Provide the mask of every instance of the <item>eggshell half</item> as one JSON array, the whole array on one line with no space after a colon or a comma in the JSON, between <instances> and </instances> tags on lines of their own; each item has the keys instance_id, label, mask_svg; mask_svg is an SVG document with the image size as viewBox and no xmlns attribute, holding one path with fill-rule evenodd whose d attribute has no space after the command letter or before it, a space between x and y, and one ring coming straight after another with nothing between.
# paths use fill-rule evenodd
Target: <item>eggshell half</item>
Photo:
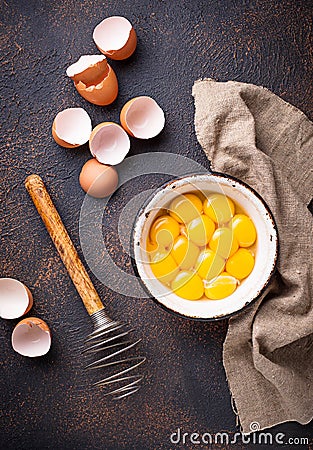
<instances>
[{"instance_id":1,"label":"eggshell half","mask_svg":"<svg viewBox=\"0 0 313 450\"><path fill-rule=\"evenodd\" d=\"M117 16L113 16L105 19L96 26L93 33L93 38L96 45L100 51L108 57L114 60L122 60L131 56L135 51L137 43L137 38L136 33L130 22L125 17Z\"/></svg>"},{"instance_id":2,"label":"eggshell half","mask_svg":"<svg viewBox=\"0 0 313 450\"><path fill-rule=\"evenodd\" d=\"M82 55L77 62L68 67L66 71L67 76L71 78L73 81L77 82L81 81L87 85L96 84L102 80L107 75L108 71L108 64L105 55Z\"/></svg>"},{"instance_id":3,"label":"eggshell half","mask_svg":"<svg viewBox=\"0 0 313 450\"><path fill-rule=\"evenodd\" d=\"M103 198L108 196L112 194L116 189L118 185L118 173L114 167L106 165L99 163L94 157L86 162L82 168L79 179L80 184L82 188L87 194L96 198Z\"/></svg>"},{"instance_id":4,"label":"eggshell half","mask_svg":"<svg viewBox=\"0 0 313 450\"><path fill-rule=\"evenodd\" d=\"M99 106L104 106L112 103L116 98L118 94L118 82L115 73L103 55L84 55L79 58L79 60L68 68L66 72L69 77L73 80L76 88L80 95L88 101Z\"/></svg>"},{"instance_id":5,"label":"eggshell half","mask_svg":"<svg viewBox=\"0 0 313 450\"><path fill-rule=\"evenodd\" d=\"M68 108L58 113L53 121L52 130L52 135L57 144L63 147L70 148L75 148L84 144L88 141L92 130L91 120L87 112L82 108Z\"/></svg>"},{"instance_id":6,"label":"eggshell half","mask_svg":"<svg viewBox=\"0 0 313 450\"><path fill-rule=\"evenodd\" d=\"M162 110L155 100L147 96L141 96L130 100L123 106L120 115L120 120L123 127L131 136L141 139L149 139L154 137L160 133L164 127L165 121L164 111Z\"/></svg>"},{"instance_id":7,"label":"eggshell half","mask_svg":"<svg viewBox=\"0 0 313 450\"><path fill-rule=\"evenodd\" d=\"M24 356L31 357L36 357L44 355L49 351L51 344L51 334L48 325L41 319L32 317L21 320L16 326L13 331L11 340L13 348L16 352Z\"/></svg>"},{"instance_id":8,"label":"eggshell half","mask_svg":"<svg viewBox=\"0 0 313 450\"><path fill-rule=\"evenodd\" d=\"M112 122L103 122L96 126L93 130L90 136L89 143L91 153L99 162L103 164L116 165L123 161L130 149L130 141L128 135L120 125Z\"/></svg>"},{"instance_id":9,"label":"eggshell half","mask_svg":"<svg viewBox=\"0 0 313 450\"><path fill-rule=\"evenodd\" d=\"M24 284L17 280L12 278L0 278L0 317L4 319L15 319L20 317L27 313L31 308L33 304L33 299L32 295L30 291Z\"/></svg>"}]
</instances>

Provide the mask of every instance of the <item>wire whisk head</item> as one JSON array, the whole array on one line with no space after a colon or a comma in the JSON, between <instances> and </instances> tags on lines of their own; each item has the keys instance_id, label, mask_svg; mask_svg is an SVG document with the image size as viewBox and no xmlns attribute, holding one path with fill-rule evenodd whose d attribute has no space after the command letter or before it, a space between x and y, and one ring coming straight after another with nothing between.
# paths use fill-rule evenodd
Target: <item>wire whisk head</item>
<instances>
[{"instance_id":1,"label":"wire whisk head","mask_svg":"<svg viewBox=\"0 0 313 450\"><path fill-rule=\"evenodd\" d=\"M140 343L141 339L133 341L128 339L129 335L133 330L127 329L126 325L120 322L116 322L109 318L103 309L99 311L91 316L94 324L94 331L87 338L86 342L86 347L83 353L96 355L100 356L96 360L90 363L86 367L87 370L91 370L103 368L107 369L109 375L93 384L96 386L107 387L107 392L103 395L107 396L110 395L116 400L126 397L138 391L140 387L140 383L143 378L143 375L135 375L133 371L145 362L146 358L141 356L133 356L131 351ZM115 369L119 366L118 371Z\"/></svg>"}]
</instances>

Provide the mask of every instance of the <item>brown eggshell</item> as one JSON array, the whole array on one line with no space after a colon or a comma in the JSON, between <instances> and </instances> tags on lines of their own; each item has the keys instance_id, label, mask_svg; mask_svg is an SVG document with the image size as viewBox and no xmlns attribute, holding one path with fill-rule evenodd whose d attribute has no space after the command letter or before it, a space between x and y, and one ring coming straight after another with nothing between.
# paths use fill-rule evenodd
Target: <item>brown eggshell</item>
<instances>
[{"instance_id":1,"label":"brown eggshell","mask_svg":"<svg viewBox=\"0 0 313 450\"><path fill-rule=\"evenodd\" d=\"M59 138L57 134L56 135L56 130L55 119L53 122L52 129L52 133L53 139L54 139L56 143L62 147L67 148L76 148L80 146L80 144L73 145L73 144L68 143L65 141Z\"/></svg>"},{"instance_id":2,"label":"brown eggshell","mask_svg":"<svg viewBox=\"0 0 313 450\"><path fill-rule=\"evenodd\" d=\"M86 85L83 81L74 82L75 87L81 96L91 103L101 106L105 106L111 104L116 98L118 94L118 82L115 73L108 63L108 71L106 77L96 85Z\"/></svg>"},{"instance_id":3,"label":"brown eggshell","mask_svg":"<svg viewBox=\"0 0 313 450\"><path fill-rule=\"evenodd\" d=\"M164 128L165 120L164 112L153 98L146 96L139 96L128 101L123 107L120 114L120 120L123 127L131 136L141 139L150 139L158 135L162 130Z\"/></svg>"},{"instance_id":4,"label":"brown eggshell","mask_svg":"<svg viewBox=\"0 0 313 450\"><path fill-rule=\"evenodd\" d=\"M137 37L134 28L132 28L130 32L129 37L127 42L121 49L113 51L108 51L104 52L99 48L100 51L113 60L123 60L129 58L135 51L137 44Z\"/></svg>"},{"instance_id":5,"label":"brown eggshell","mask_svg":"<svg viewBox=\"0 0 313 450\"><path fill-rule=\"evenodd\" d=\"M49 351L51 344L51 333L47 324L41 319L34 317L30 317L22 320L16 325L13 331L11 339L13 349L18 353L24 356L31 357L36 357L44 355Z\"/></svg>"},{"instance_id":6,"label":"brown eggshell","mask_svg":"<svg viewBox=\"0 0 313 450\"><path fill-rule=\"evenodd\" d=\"M33 304L33 297L28 287L19 281L15 279L11 278L0 278L0 317L4 319L15 319L20 317L26 314L32 308Z\"/></svg>"},{"instance_id":7,"label":"brown eggshell","mask_svg":"<svg viewBox=\"0 0 313 450\"><path fill-rule=\"evenodd\" d=\"M123 161L130 149L130 141L128 136L124 129L119 125L113 122L105 122L98 124L92 131L89 140L90 153L101 163L108 165L117 165Z\"/></svg>"},{"instance_id":8,"label":"brown eggshell","mask_svg":"<svg viewBox=\"0 0 313 450\"><path fill-rule=\"evenodd\" d=\"M85 192L89 195L96 198L103 198L108 196L112 194L116 189L118 185L118 174L114 167L106 165L99 163L94 157L86 162L82 168L79 178L80 185Z\"/></svg>"},{"instance_id":9,"label":"brown eggshell","mask_svg":"<svg viewBox=\"0 0 313 450\"><path fill-rule=\"evenodd\" d=\"M102 22L98 24L94 30L93 34L93 38L98 49L105 55L110 58L114 60L123 60L129 58L134 52L136 48L137 44L137 38L136 33L134 29L130 23L126 18L118 16L113 16L103 20ZM104 45L103 39L107 34L111 34L111 38L114 39L113 33L116 33L116 37L118 38L120 34L120 26L122 31L127 34L128 32L128 36L124 43L121 47L117 48L105 48ZM113 30L107 27L109 21L113 22L114 20L116 23L116 30Z\"/></svg>"},{"instance_id":10,"label":"brown eggshell","mask_svg":"<svg viewBox=\"0 0 313 450\"><path fill-rule=\"evenodd\" d=\"M33 297L31 292L28 287L24 285L26 289L28 295L29 301L29 303L27 308L24 314L27 314L29 312L33 305Z\"/></svg>"},{"instance_id":11,"label":"brown eggshell","mask_svg":"<svg viewBox=\"0 0 313 450\"><path fill-rule=\"evenodd\" d=\"M52 125L52 135L57 144L66 148L76 148L86 143L89 139L92 128L91 120L87 112L82 108L67 108L57 114Z\"/></svg>"},{"instance_id":12,"label":"brown eggshell","mask_svg":"<svg viewBox=\"0 0 313 450\"><path fill-rule=\"evenodd\" d=\"M108 74L109 70L109 66L107 60L103 55L103 59L95 63L90 63L90 65L80 72L74 74L68 74L68 70L67 72L68 76L75 82L77 83L80 81L86 85L96 85L104 79ZM91 55L85 55L86 57Z\"/></svg>"},{"instance_id":13,"label":"brown eggshell","mask_svg":"<svg viewBox=\"0 0 313 450\"><path fill-rule=\"evenodd\" d=\"M24 319L23 319L16 325L26 324L28 325L33 324L37 325L44 331L46 331L50 333L51 334L50 330L46 322L39 318L33 317L29 317Z\"/></svg>"},{"instance_id":14,"label":"brown eggshell","mask_svg":"<svg viewBox=\"0 0 313 450\"><path fill-rule=\"evenodd\" d=\"M122 126L125 130L130 136L134 137L133 133L132 132L129 128L127 124L126 117L126 113L127 113L129 108L136 99L137 98L132 98L134 99L129 100L123 107L120 113L120 121Z\"/></svg>"}]
</instances>

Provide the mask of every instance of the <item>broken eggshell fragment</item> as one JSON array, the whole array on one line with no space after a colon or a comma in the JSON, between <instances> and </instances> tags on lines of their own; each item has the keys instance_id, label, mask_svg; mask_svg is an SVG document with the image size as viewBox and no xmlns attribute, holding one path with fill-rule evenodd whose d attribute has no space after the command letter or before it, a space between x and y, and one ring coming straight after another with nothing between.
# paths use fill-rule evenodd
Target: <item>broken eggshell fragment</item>
<instances>
[{"instance_id":1,"label":"broken eggshell fragment","mask_svg":"<svg viewBox=\"0 0 313 450\"><path fill-rule=\"evenodd\" d=\"M113 122L103 122L96 126L93 130L90 136L89 143L91 153L101 164L116 165L121 163L126 156L130 149L130 141L128 135L121 126Z\"/></svg>"},{"instance_id":2,"label":"broken eggshell fragment","mask_svg":"<svg viewBox=\"0 0 313 450\"><path fill-rule=\"evenodd\" d=\"M123 127L131 136L141 139L149 139L158 135L162 130L164 128L165 120L164 112L153 98L146 96L139 96L141 97L136 97L128 101L123 107L120 114L120 120Z\"/></svg>"},{"instance_id":3,"label":"broken eggshell fragment","mask_svg":"<svg viewBox=\"0 0 313 450\"><path fill-rule=\"evenodd\" d=\"M31 293L29 289L24 284L17 280L12 278L0 278L0 317L4 319L15 319L20 317L27 313L31 308L33 304L33 298Z\"/></svg>"},{"instance_id":4,"label":"broken eggshell fragment","mask_svg":"<svg viewBox=\"0 0 313 450\"><path fill-rule=\"evenodd\" d=\"M13 331L11 340L13 349L18 353L24 356L31 357L36 357L44 355L49 351L51 344L51 333L47 324L41 319L33 317L22 319L16 326Z\"/></svg>"},{"instance_id":5,"label":"broken eggshell fragment","mask_svg":"<svg viewBox=\"0 0 313 450\"><path fill-rule=\"evenodd\" d=\"M82 55L77 62L68 67L66 74L72 79L77 90L81 96L91 103L101 106L109 105L115 100L118 94L118 82L115 73L107 61L105 55Z\"/></svg>"},{"instance_id":6,"label":"broken eggshell fragment","mask_svg":"<svg viewBox=\"0 0 313 450\"><path fill-rule=\"evenodd\" d=\"M52 130L52 135L57 144L66 148L75 148L86 143L89 139L92 128L91 120L87 112L82 108L68 108L58 113L53 121Z\"/></svg>"},{"instance_id":7,"label":"broken eggshell fragment","mask_svg":"<svg viewBox=\"0 0 313 450\"><path fill-rule=\"evenodd\" d=\"M125 17L117 16L113 16L105 19L96 26L93 33L93 39L96 45L101 52L108 57L114 60L122 60L126 59L132 55L136 49L137 41L136 33L130 22Z\"/></svg>"}]
</instances>

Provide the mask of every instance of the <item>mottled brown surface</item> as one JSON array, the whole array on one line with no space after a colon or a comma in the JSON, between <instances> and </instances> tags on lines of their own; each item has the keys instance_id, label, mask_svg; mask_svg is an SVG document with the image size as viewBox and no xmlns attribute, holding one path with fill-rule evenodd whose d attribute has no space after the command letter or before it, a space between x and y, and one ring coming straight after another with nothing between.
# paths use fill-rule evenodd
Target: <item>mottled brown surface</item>
<instances>
[{"instance_id":1,"label":"mottled brown surface","mask_svg":"<svg viewBox=\"0 0 313 450\"><path fill-rule=\"evenodd\" d=\"M42 176L75 244L79 250L78 219L84 195L78 184L78 175L83 164L90 157L87 146L80 149L66 150L58 147L51 138L50 129L55 114L65 107L84 106L95 124L105 120L118 121L120 108L131 97L143 94L152 95L166 111L166 128L160 136L148 143L132 140L132 155L150 151L173 152L188 156L209 167L194 134L191 88L194 80L203 76L224 80L232 79L260 84L269 88L313 118L312 87L312 8L309 1L218 1L146 2L141 0L108 2L67 0L63 2L3 0L0 5L2 31L0 41L1 89L1 249L1 276L16 277L28 285L34 296L34 307L30 313L47 321L53 331L53 347L47 356L32 361L13 353L10 337L15 321L1 321L1 449L140 449L203 448L199 445L172 445L168 437L179 427L185 432L236 432L236 425L222 363L222 345L227 329L226 320L215 323L197 323L174 317L159 308L150 300L131 299L112 293L92 276L101 298L105 299L109 313L130 323L143 338L142 351L148 358L145 383L139 394L121 403L109 404L98 391L89 388L90 375L83 371L85 360L80 354L81 340L90 331L91 323L77 294L24 187L24 178L35 171ZM78 94L65 74L66 67L82 54L97 52L91 36L93 28L102 18L114 14L124 15L132 21L138 33L138 49L128 62L112 62L120 83L120 95L113 105L103 108L86 103ZM123 253L117 234L119 211L140 190L158 186L167 177L147 176L123 187L118 191L104 220L107 243L112 256L120 267L132 272L129 257ZM284 424L272 430L291 436L312 436L312 425ZM254 449L253 444L236 444L232 448ZM230 448L223 445L217 445L212 448Z\"/></svg>"}]
</instances>

